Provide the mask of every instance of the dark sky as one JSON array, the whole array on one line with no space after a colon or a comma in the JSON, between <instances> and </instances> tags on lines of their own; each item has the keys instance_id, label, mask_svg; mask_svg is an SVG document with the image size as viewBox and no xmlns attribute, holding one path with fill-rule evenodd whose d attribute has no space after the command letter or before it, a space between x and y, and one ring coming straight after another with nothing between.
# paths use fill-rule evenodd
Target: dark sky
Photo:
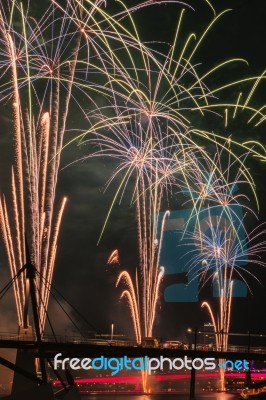
<instances>
[{"instance_id":1,"label":"dark sky","mask_svg":"<svg viewBox=\"0 0 266 400\"><path fill-rule=\"evenodd\" d=\"M120 205L115 206L103 238L97 247L97 241L113 195L112 190L104 192L104 186L110 175L110 164L103 160L95 160L76 164L61 171L58 188L58 197L65 195L69 197L60 235L54 280L54 284L86 317L101 333L110 332L110 322L114 320L116 333L125 333L133 336L130 314L126 304L119 302L120 289L115 289L115 282L119 269L124 268L133 271L138 261L134 210L126 200ZM249 75L260 73L265 69L266 5L262 0L249 1L245 0L219 0L211 2L218 10L233 8L230 12L219 21L209 34L197 55L197 61L207 67L229 57L240 57L248 60L250 67L240 67L240 72L233 70L232 74L241 73ZM166 303L160 299L155 327L155 334L160 337L186 340L184 332L188 327L199 327L208 320L207 316L200 308L200 303ZM247 299L234 299L232 315L232 330L245 332L249 330L266 332L266 322L261 317L266 298L265 292L266 278L265 270L255 271L262 282L262 287L254 279L251 283L253 295L249 294ZM152 7L136 14L136 22L143 40L171 42L180 10L178 5L171 4ZM194 0L186 2L195 8L195 11L188 11L186 31L200 31L212 17L212 12L204 1ZM260 222L266 220L264 177L266 168L258 163L251 164L259 193L261 204ZM62 166L77 158L84 150L76 149L72 146L62 155ZM106 268L106 261L111 251L116 248L120 251L120 266ZM52 303L50 310L51 317L59 321L63 320L57 307ZM248 130L249 137L254 134L261 137L261 141L265 143L264 133L265 125L254 133ZM60 323L61 333L64 329L73 330L69 323ZM258 91L259 102L265 102L264 91ZM75 116L70 114L70 123L79 126L80 122L75 120ZM1 256L1 274L6 277L4 261ZM4 314L8 322L13 318L9 312ZM112 1L107 1L107 10L112 9ZM5 142L5 132L1 133L1 142ZM82 329L88 329L84 324ZM134 3L124 2L129 5Z\"/></svg>"}]
</instances>

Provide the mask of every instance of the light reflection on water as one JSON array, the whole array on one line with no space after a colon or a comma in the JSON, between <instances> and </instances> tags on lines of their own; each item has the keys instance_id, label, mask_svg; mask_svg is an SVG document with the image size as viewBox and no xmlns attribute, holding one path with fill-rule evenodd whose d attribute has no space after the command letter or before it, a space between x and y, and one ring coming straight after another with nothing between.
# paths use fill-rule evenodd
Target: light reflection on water
<instances>
[{"instance_id":1,"label":"light reflection on water","mask_svg":"<svg viewBox=\"0 0 266 400\"><path fill-rule=\"evenodd\" d=\"M171 394L149 395L130 395L126 394L116 395L99 395L101 394L96 395L82 396L82 400L165 400L165 399L169 400L173 399L174 400L189 400L189 395ZM236 395L221 393L210 393L212 394L197 395L195 400L239 400L240 396Z\"/></svg>"}]
</instances>

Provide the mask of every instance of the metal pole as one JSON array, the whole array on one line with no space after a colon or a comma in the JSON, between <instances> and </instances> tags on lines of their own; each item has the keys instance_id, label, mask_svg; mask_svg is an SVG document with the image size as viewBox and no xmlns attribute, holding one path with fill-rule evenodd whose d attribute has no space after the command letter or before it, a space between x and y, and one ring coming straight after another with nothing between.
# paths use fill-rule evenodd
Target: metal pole
<instances>
[{"instance_id":1,"label":"metal pole","mask_svg":"<svg viewBox=\"0 0 266 400\"><path fill-rule=\"evenodd\" d=\"M28 263L26 267L26 273L30 283L30 290L32 306L33 316L34 322L37 341L39 353L40 365L42 377L43 384L47 384L47 377L45 365L44 352L42 345L42 341L39 322L38 309L35 288L35 284L34 280L35 276L35 268L32 264Z\"/></svg>"},{"instance_id":2,"label":"metal pole","mask_svg":"<svg viewBox=\"0 0 266 400\"><path fill-rule=\"evenodd\" d=\"M250 360L248 356L249 365L249 369L246 371L245 378L245 384L249 387L252 382L251 375L250 364ZM248 354L250 354L251 338L251 333L249 329L248 334L248 346L247 350Z\"/></svg>"},{"instance_id":3,"label":"metal pole","mask_svg":"<svg viewBox=\"0 0 266 400\"><path fill-rule=\"evenodd\" d=\"M195 386L196 372L192 365L191 373L190 384L190 397L189 397L191 400L195 398ZM197 342L197 328L195 328L194 333L194 352L196 352ZM194 358L195 357L192 357L192 363Z\"/></svg>"}]
</instances>

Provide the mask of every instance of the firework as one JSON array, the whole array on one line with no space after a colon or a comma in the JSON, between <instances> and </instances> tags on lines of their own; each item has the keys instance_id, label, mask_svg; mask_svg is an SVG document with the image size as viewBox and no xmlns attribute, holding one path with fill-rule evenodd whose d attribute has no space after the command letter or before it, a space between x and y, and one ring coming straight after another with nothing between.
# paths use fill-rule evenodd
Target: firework
<instances>
[{"instance_id":1,"label":"firework","mask_svg":"<svg viewBox=\"0 0 266 400\"><path fill-rule=\"evenodd\" d=\"M68 81L64 83L64 92L62 92L60 71L63 63L60 45L57 38L53 36L49 38L49 49L44 39L52 30L50 25L49 18L55 19L56 9L52 5L41 19L39 25L29 16L29 9L24 9L22 3L13 1L8 4L7 9L3 6L0 12L1 28L1 40L5 57L1 67L5 74L10 77L10 83L6 78L1 87L2 98L11 100L13 112L14 156L11 184L11 204L7 206L4 195L1 199L1 230L7 252L12 279L26 261L25 234L28 238L32 262L47 282L52 281L59 232L63 213L67 198L62 199L61 205L55 205L55 193L60 159L60 155L71 93L73 84L79 46L77 42L72 46L76 53L68 59L72 62L68 72ZM43 280L37 280L37 292L41 330L44 329L46 314L49 298L49 292ZM14 291L19 325L25 325L26 321L22 321L25 298L24 274L19 281L15 286ZM65 31L66 17L62 16L56 21L60 27L62 43L66 40L67 31ZM17 17L21 22L21 31L15 28ZM40 90L40 83L41 79L44 84Z\"/></svg>"},{"instance_id":2,"label":"firework","mask_svg":"<svg viewBox=\"0 0 266 400\"><path fill-rule=\"evenodd\" d=\"M1 196L0 207L0 225L12 278L26 262L25 234L28 238L32 262L44 279L36 279L41 331L43 332L49 298L49 286L46 282L51 283L56 256L59 231L66 202L66 198L58 202L56 192L61 153L63 146L70 101L90 124L90 121L78 99L77 93L81 93L86 100L98 113L98 108L93 95L110 96L110 71L115 71L115 65L119 61L112 47L128 47L135 39L124 32L120 21L128 11L123 10L116 19L106 14L102 9L105 5L105 1L89 2L66 0L64 9L53 0L44 14L37 20L30 15L30 4L25 8L21 2L11 0L0 6L0 31L1 55L0 74L1 78L0 91L2 101L9 102L12 116L14 151L13 163L10 183L10 193ZM26 324L23 320L23 311L25 300L25 275L20 275L19 281L15 281L14 292L19 325Z\"/></svg>"},{"instance_id":3,"label":"firework","mask_svg":"<svg viewBox=\"0 0 266 400\"><path fill-rule=\"evenodd\" d=\"M139 261L135 282L125 270L119 275L117 285L123 283L126 287L121 294L130 305L135 335L139 343L144 336L152 336L161 283L164 271L160 263L164 224L168 211L159 224L159 211L167 208L164 203L184 190L189 194L195 215L199 216L203 199L223 205L225 213L233 217L231 203L238 200L223 174L219 160L223 151L230 155L230 163L241 168L236 180L248 182L254 188L252 177L245 165L245 156L239 156L235 147L266 161L265 148L259 143L248 142L237 143L222 133L209 131L203 127L205 117L209 115L216 119L224 120L228 130L230 113L236 118L241 110L248 113L248 120L258 126L265 118L263 106L258 109L251 105L254 93L264 75L224 83L218 87L210 87L209 79L231 63L243 60L227 60L203 73L195 61L197 51L212 26L224 13L215 16L204 32L198 38L193 31L181 45L179 39L186 10L181 11L173 43L166 52L154 50L153 46L141 43L132 15L135 11L154 2L148 1L128 9L122 4L122 10L111 16L105 10L105 0L66 0L63 8L56 0L52 0L48 9L38 21L31 17L29 8L24 8L20 1L10 0L5 7L1 2L0 21L1 60L0 68L1 84L0 88L1 100L11 103L14 140L14 159L10 182L10 194L0 197L0 222L12 278L25 263L26 253L24 241L25 233L29 241L32 262L43 277L36 282L41 328L43 332L49 296L49 288L53 275L59 231L66 202L65 198L58 202L56 192L61 153L64 146L67 118L71 102L86 120L88 127L70 141L89 145L91 151L88 157L110 158L117 165L105 188L119 183L100 236L102 235L116 201L121 202L127 190L131 189L131 202L136 211ZM14 290L19 324L23 325L23 308L25 301L25 278L22 274L19 281L15 281ZM253 85L246 94L238 93L235 101L225 103L216 99L224 90L246 82ZM230 298L231 286L222 287L222 283L232 277L232 266L226 266L227 276L219 276L217 270L214 275L226 299ZM228 233L242 249L246 247L235 239L237 230L228 227ZM228 315L231 301L220 306ZM109 264L117 261L117 253L109 257ZM216 148L216 157L209 148L210 144ZM85 113L83 103L91 111ZM22 24L15 24L17 17ZM206 270L200 274L206 278ZM229 326L230 314L225 326Z\"/></svg>"},{"instance_id":4,"label":"firework","mask_svg":"<svg viewBox=\"0 0 266 400\"><path fill-rule=\"evenodd\" d=\"M214 328L216 344L216 349L226 351L228 346L228 334L230 329L232 301L234 286L234 278L238 276L250 288L247 277L258 278L250 271L249 264L266 267L266 263L261 260L261 253L266 252L266 242L262 239L265 235L265 228L260 226L254 229L247 237L241 239L238 233L242 227L242 223L238 220L233 222L238 228L233 227L232 222L221 214L216 216L210 215L210 209L207 221L191 233L186 232L186 236L195 243L196 248L190 252L191 271L198 275L203 286L210 281L215 284L218 292L217 297L219 302L217 313L208 302L204 301L200 307L207 309ZM225 389L224 372L221 368L221 389Z\"/></svg>"},{"instance_id":5,"label":"firework","mask_svg":"<svg viewBox=\"0 0 266 400\"><path fill-rule=\"evenodd\" d=\"M186 224L187 228L190 223L200 224L201 215L204 214L207 208L212 215L219 215L227 219L231 222L231 228L235 230L236 235L238 230L234 228L235 224L240 225L245 230L244 224L242 222L242 212L250 214L257 218L256 212L249 206L251 201L248 195L243 192L243 187L246 193L248 189L251 191L258 207L258 201L253 178L245 166L245 162L250 153L245 153L237 158L233 157L230 151L230 140L227 145L221 149L216 148L211 164L208 159L197 159L200 167L193 170L193 174L189 175L187 181L189 184L183 187L182 192L188 196L188 200L183 203L183 206L192 205L192 210Z\"/></svg>"},{"instance_id":6,"label":"firework","mask_svg":"<svg viewBox=\"0 0 266 400\"><path fill-rule=\"evenodd\" d=\"M220 162L222 153L228 154L230 164L239 170L236 179L239 184L247 182L254 192L254 181L244 161L249 153L264 158L264 154L255 143L238 143L230 138L199 128L192 123L191 116L197 114L202 119L208 114L217 119L221 119L226 109L226 126L231 110L235 118L240 107L252 115L251 119L262 118L262 113L251 106L250 91L244 103L240 101L245 97L238 96L236 103L228 104L220 102L214 94L236 83L226 83L217 89L209 88L206 83L211 75L218 72L231 63L244 60L226 60L215 68L200 74L194 61L197 50L212 26L223 14L217 15L195 43L191 44L196 37L192 33L182 47L178 40L185 12L181 10L176 33L173 44L165 55L139 43L129 46L128 50L132 55L126 64L119 63L111 83L110 92L106 105L93 115L94 124L78 136L79 143L88 145L90 152L82 160L95 157L113 160L114 171L106 185L106 190L111 184L118 185L100 235L100 239L110 218L112 209L116 202L121 202L130 188L131 196L131 204L135 206L136 212L139 254L139 270L137 277L138 284L134 285L128 274L119 276L118 283L123 279L128 289L123 293L130 305L136 338L140 341L140 336L152 336L154 320L154 299L158 299L158 284L160 244L161 232L158 223L158 215L162 208L162 202L185 191L193 205L192 217L199 214L203 201L207 200L223 206L223 212L233 218L234 214L232 203L239 203L239 197L235 193L235 186L230 186L228 179L229 169L225 172ZM134 52L139 45L141 56L135 59ZM250 82L260 82L255 78L250 78ZM137 329L136 320L141 324ZM241 148L243 155L238 155ZM214 151L207 148L215 147ZM235 147L239 148L236 153Z\"/></svg>"},{"instance_id":7,"label":"firework","mask_svg":"<svg viewBox=\"0 0 266 400\"><path fill-rule=\"evenodd\" d=\"M241 225L237 210L241 202L248 200L247 196L237 192L237 186L248 185L256 198L254 181L250 172L246 165L246 160L251 154L265 161L265 148L260 143L250 142L239 143L227 134L221 132L229 131L229 117L238 118L240 109L248 114L249 122L261 122L264 118L263 107L258 110L251 103L254 92L262 78L253 77L233 82L226 82L218 88L210 88L207 83L212 75L216 74L233 62L243 62L244 60L227 60L206 72L200 73L194 60L197 50L212 26L224 13L218 14L197 40L194 33L190 34L184 45L180 45L178 40L185 11L181 10L173 45L165 55L138 43L142 57L134 58L135 45L128 48L133 52L129 62L124 65L120 63L116 70L116 77L112 80L110 89L111 97L107 96L106 105L93 115L94 121L90 128L78 136L79 143L88 145L89 153L83 160L90 158L110 159L115 167L106 185L106 189L111 185L118 185L100 235L100 240L111 216L112 208L116 202L120 202L131 191L131 205L135 206L137 225L139 262L134 279L126 270L120 273L116 285L125 285L121 297L127 300L130 310L136 339L139 343L144 336L152 336L161 283L164 271L160 263L163 229L158 220L159 213L169 200L180 193L187 194L192 205L192 212L188 222L195 221L195 232L200 229L200 215L207 202L209 209L216 212L221 223L226 217L229 221L225 231L244 253L245 245L240 242L238 228L231 223L237 221ZM232 267L226 266L223 276L216 271L212 277L217 281L222 300L220 305L222 329L228 331L230 323L232 290ZM239 93L235 101L225 103L218 100L217 94L241 83L251 83L255 84L247 94ZM224 125L217 133L203 128L205 116L208 122L210 116ZM219 344L225 346L226 335L219 335ZM143 376L143 388L147 391L147 377ZM207 277L205 268L200 274L203 281ZM244 210L253 212L246 204ZM237 271L242 275L240 267Z\"/></svg>"},{"instance_id":8,"label":"firework","mask_svg":"<svg viewBox=\"0 0 266 400\"><path fill-rule=\"evenodd\" d=\"M116 249L112 251L107 261L107 265L115 265L119 264L119 253L117 249Z\"/></svg>"}]
</instances>

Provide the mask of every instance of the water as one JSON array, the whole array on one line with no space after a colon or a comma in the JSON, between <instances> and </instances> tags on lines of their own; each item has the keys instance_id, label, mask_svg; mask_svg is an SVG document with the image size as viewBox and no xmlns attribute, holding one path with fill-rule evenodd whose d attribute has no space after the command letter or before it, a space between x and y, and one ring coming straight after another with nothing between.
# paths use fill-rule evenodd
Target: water
<instances>
[{"instance_id":1,"label":"water","mask_svg":"<svg viewBox=\"0 0 266 400\"><path fill-rule=\"evenodd\" d=\"M93 395L86 396L88 395L82 395L82 400L189 400L189 395L171 394L149 395L131 395L127 394L115 395L99 395L101 394ZM239 400L239 395L235 395L222 393L213 393L209 394L201 395L196 396L196 400Z\"/></svg>"}]
</instances>

